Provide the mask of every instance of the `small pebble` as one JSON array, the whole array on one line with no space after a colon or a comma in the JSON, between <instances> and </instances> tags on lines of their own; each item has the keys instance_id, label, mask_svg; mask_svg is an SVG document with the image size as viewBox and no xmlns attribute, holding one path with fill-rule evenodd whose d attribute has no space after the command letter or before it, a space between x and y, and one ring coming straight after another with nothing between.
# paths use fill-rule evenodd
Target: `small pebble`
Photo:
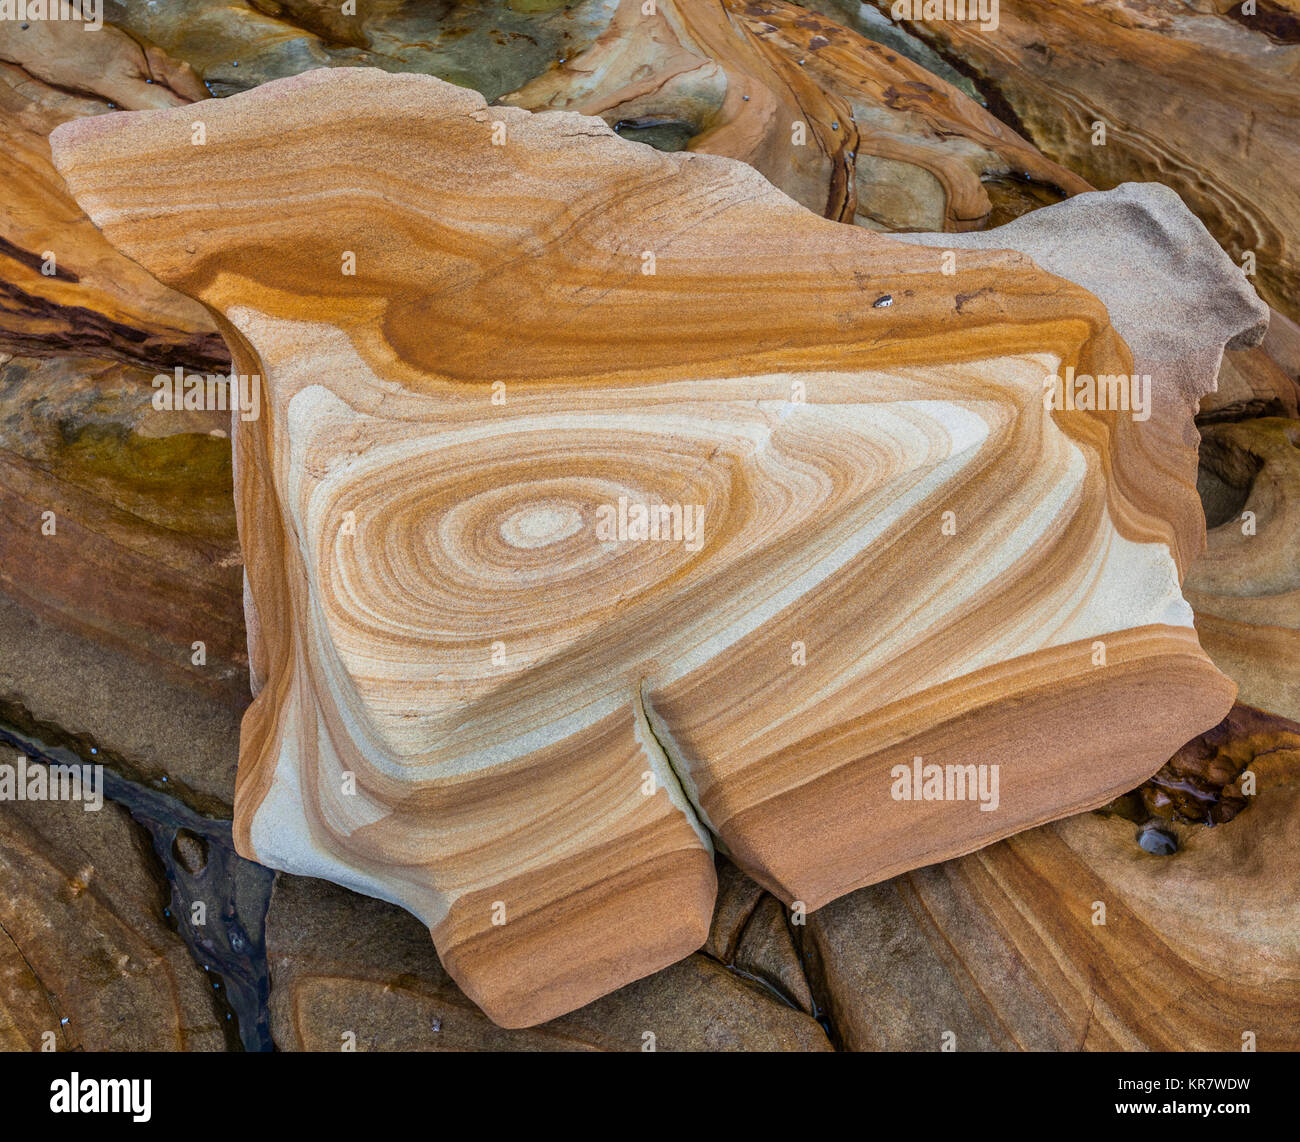
<instances>
[{"instance_id":1,"label":"small pebble","mask_svg":"<svg viewBox=\"0 0 1300 1142\"><path fill-rule=\"evenodd\" d=\"M1154 855L1168 856L1178 852L1178 844L1176 838L1167 830L1158 826L1149 826L1142 829L1137 836L1137 843L1145 851Z\"/></svg>"}]
</instances>

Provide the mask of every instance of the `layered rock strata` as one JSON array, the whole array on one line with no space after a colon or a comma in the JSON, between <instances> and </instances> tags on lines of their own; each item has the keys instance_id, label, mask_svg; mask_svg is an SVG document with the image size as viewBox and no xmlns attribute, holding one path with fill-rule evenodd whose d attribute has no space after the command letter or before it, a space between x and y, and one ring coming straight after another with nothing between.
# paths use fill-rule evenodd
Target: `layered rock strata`
<instances>
[{"instance_id":1,"label":"layered rock strata","mask_svg":"<svg viewBox=\"0 0 1300 1142\"><path fill-rule=\"evenodd\" d=\"M811 910L851 890L1104 801L1153 773L1178 747L1225 715L1235 690L1201 652L1179 585L1188 492L1168 413L1148 432L1130 412L1044 405L1048 377L1136 377L1135 361L1096 296L1009 250L958 251L960 272L947 273L935 252L818 218L732 159L630 146L600 120L562 111L531 115L426 77L343 69L295 77L204 107L205 144L193 144L193 110L84 119L54 133L54 158L77 200L116 247L213 313L243 373L264 385L261 417L235 423L237 503L247 570L251 668L260 693L244 720L235 832L241 853L401 903L429 925L447 970L496 1021L512 1027L543 1021L680 958L706 941L715 888L712 837L778 897Z\"/></svg>"}]
</instances>

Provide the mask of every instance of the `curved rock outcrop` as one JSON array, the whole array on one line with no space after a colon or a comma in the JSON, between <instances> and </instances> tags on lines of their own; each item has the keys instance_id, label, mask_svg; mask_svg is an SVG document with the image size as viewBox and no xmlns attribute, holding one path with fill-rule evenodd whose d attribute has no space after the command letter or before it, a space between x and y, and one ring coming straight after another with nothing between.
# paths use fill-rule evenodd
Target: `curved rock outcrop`
<instances>
[{"instance_id":1,"label":"curved rock outcrop","mask_svg":"<svg viewBox=\"0 0 1300 1142\"><path fill-rule=\"evenodd\" d=\"M1183 572L1205 548L1205 518L1197 487L1199 437L1193 423L1204 396L1214 393L1226 349L1243 350L1259 345L1269 327L1269 310L1237 267L1172 190L1158 183L1126 183L1111 191L1086 193L993 230L967 234L897 235L899 241L958 250L1014 249L1030 256L1036 264L1089 290L1104 303L1114 327L1132 352L1134 374L1150 379L1149 406L1136 418L1123 416L1116 419L1116 430L1127 438L1122 452L1131 468L1124 483L1142 497L1147 516L1169 518L1172 530L1167 538Z\"/></svg>"},{"instance_id":2,"label":"curved rock outcrop","mask_svg":"<svg viewBox=\"0 0 1300 1142\"><path fill-rule=\"evenodd\" d=\"M546 1020L685 955L706 940L715 889L712 838L781 899L812 909L850 890L1107 800L1151 775L1181 744L1224 717L1235 691L1199 648L1173 554L1186 523L1163 508L1185 494L1176 465L1151 461L1169 438L1111 409L1044 406L1048 377L1135 375L1134 361L1098 298L1012 251L961 251L950 275L937 253L816 217L732 159L631 146L597 118L499 107L430 77L342 69L309 73L202 107L206 143L193 144L195 109L87 118L53 134L54 158L77 200L116 247L215 314L241 372L265 387L258 420L236 420L236 481L257 697L243 724L235 835L242 854L403 904L429 926L448 971L497 1022L514 1027Z\"/></svg>"},{"instance_id":3,"label":"curved rock outcrop","mask_svg":"<svg viewBox=\"0 0 1300 1142\"><path fill-rule=\"evenodd\" d=\"M1054 163L960 90L889 48L785 0L662 0L648 13L640 0L620 0L607 29L589 46L500 100L532 110L568 110L598 116L632 138L677 131L677 147L744 160L800 203L824 216L881 230L926 229L966 231L988 224L996 204L1036 184L1043 193L1064 195L1089 190L1088 182Z\"/></svg>"},{"instance_id":4,"label":"curved rock outcrop","mask_svg":"<svg viewBox=\"0 0 1300 1142\"><path fill-rule=\"evenodd\" d=\"M57 124L117 107L131 110L179 106L205 99L208 93L191 68L151 46L145 47L111 25L87 35L79 21L0 20L0 141L7 159L0 171L0 193L7 207L0 217L0 351L47 356L63 353L102 356L144 366L227 366L226 350L206 313L190 299L176 295L112 249L68 195L51 161L47 136Z\"/></svg>"},{"instance_id":5,"label":"curved rock outcrop","mask_svg":"<svg viewBox=\"0 0 1300 1142\"><path fill-rule=\"evenodd\" d=\"M1029 139L1047 155L1103 188L1138 179L1157 179L1178 191L1238 264L1250 253L1263 297L1294 320L1300 295L1300 244L1295 221L1300 214L1300 153L1295 123L1300 110L1300 19L1263 0L1247 15L1241 2L1168 0L1000 0L996 33L982 32L979 21L902 18L895 21L961 64L986 94L1006 108ZM871 0L881 15L923 14L930 6ZM841 9L858 9L844 0L835 0Z\"/></svg>"}]
</instances>

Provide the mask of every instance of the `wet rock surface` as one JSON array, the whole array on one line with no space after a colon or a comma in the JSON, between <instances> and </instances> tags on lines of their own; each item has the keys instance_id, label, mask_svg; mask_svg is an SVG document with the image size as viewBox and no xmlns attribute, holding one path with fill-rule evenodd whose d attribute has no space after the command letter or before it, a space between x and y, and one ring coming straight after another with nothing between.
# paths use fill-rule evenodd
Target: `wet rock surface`
<instances>
[{"instance_id":1,"label":"wet rock surface","mask_svg":"<svg viewBox=\"0 0 1300 1142\"><path fill-rule=\"evenodd\" d=\"M481 91L489 100L500 96L580 50L607 27L617 0L581 0L572 4L532 0L480 2L381 0L358 4L356 17L344 16L340 4L322 0L257 0L246 4L224 0L173 0L145 2L106 0L105 19L194 66L214 95L223 96L320 66L370 66L426 74Z\"/></svg>"},{"instance_id":2,"label":"wet rock surface","mask_svg":"<svg viewBox=\"0 0 1300 1142\"><path fill-rule=\"evenodd\" d=\"M35 945L22 958L32 978L22 984L58 1016L60 1029L75 1028L54 1041L58 1049L120 1050L271 1049L266 1010L268 995L263 923L273 874L234 853L229 822L200 814L171 793L134 782L113 767L118 760L83 741L68 745L0 721L0 784L16 773L20 785L33 794L60 772L79 771L75 788L68 776L57 778L79 794L76 800L21 800L10 787L0 815L0 863L10 859L4 880L12 941L18 946L17 932ZM35 1049L49 1049L30 1004L13 1023ZM34 843L48 854L44 871L25 868ZM200 1019L194 997L202 995L210 1019ZM68 863L73 852L87 859L74 867Z\"/></svg>"},{"instance_id":3,"label":"wet rock surface","mask_svg":"<svg viewBox=\"0 0 1300 1142\"><path fill-rule=\"evenodd\" d=\"M1146 784L1135 793L1141 799L1141 811L1133 814L1141 823L1152 823L1155 818L1187 824L1222 825L1247 809L1255 795L1251 775L1258 781L1257 762L1269 767L1296 759L1300 746L1300 724L1238 703L1220 725L1188 743Z\"/></svg>"},{"instance_id":4,"label":"wet rock surface","mask_svg":"<svg viewBox=\"0 0 1300 1142\"><path fill-rule=\"evenodd\" d=\"M80 802L6 802L0 815L0 1042L9 1050L140 1050L226 1050L225 1026L209 981L167 924L163 894L154 855L125 809L109 801L98 811L86 811ZM20 753L0 738L0 764L15 765Z\"/></svg>"}]
</instances>

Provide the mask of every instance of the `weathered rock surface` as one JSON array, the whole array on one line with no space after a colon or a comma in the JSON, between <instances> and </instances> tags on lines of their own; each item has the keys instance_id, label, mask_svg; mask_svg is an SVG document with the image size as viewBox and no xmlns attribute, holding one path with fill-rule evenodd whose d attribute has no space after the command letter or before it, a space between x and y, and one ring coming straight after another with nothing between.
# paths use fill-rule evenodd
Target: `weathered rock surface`
<instances>
[{"instance_id":1,"label":"weathered rock surface","mask_svg":"<svg viewBox=\"0 0 1300 1142\"><path fill-rule=\"evenodd\" d=\"M225 1050L226 1036L211 994L211 984L163 916L164 898L148 843L124 811L109 801L93 812L72 801L6 801L0 805L0 1048L8 1050L115 1051ZM17 751L0 747L0 765L16 764Z\"/></svg>"},{"instance_id":2,"label":"weathered rock surface","mask_svg":"<svg viewBox=\"0 0 1300 1142\"><path fill-rule=\"evenodd\" d=\"M1170 464L1178 495L1161 486L1165 511L1179 522L1176 546L1203 646L1222 670L1238 684L1241 700L1291 718L1300 718L1300 515L1294 507L1300 488L1300 420L1279 418L1224 422L1271 409L1295 416L1297 385L1289 370L1298 368L1291 322L1264 306L1245 277L1165 186L1128 183L1108 193L1084 194L989 232L957 235L899 235L901 241L963 249L1012 248L1026 253L1039 265L1093 291L1105 304L1115 327L1133 352L1135 371L1153 376L1153 404L1144 439L1161 441L1158 448L1136 453L1151 465ZM1192 411L1203 424L1199 435L1190 429ZM1202 530L1203 515L1209 522L1208 549Z\"/></svg>"},{"instance_id":3,"label":"weathered rock surface","mask_svg":"<svg viewBox=\"0 0 1300 1142\"><path fill-rule=\"evenodd\" d=\"M1202 399L1197 419L1199 424L1277 416L1295 418L1300 414L1300 383L1262 346L1251 349L1225 353L1219 372L1217 391ZM1274 313L1269 327L1280 317Z\"/></svg>"},{"instance_id":4,"label":"weathered rock surface","mask_svg":"<svg viewBox=\"0 0 1300 1142\"><path fill-rule=\"evenodd\" d=\"M1285 374L1294 380L1300 379L1300 326L1284 315L1274 311L1271 316L1269 328L1261 347Z\"/></svg>"},{"instance_id":5,"label":"weathered rock surface","mask_svg":"<svg viewBox=\"0 0 1300 1142\"><path fill-rule=\"evenodd\" d=\"M704 955L692 955L664 971L623 988L561 1018L522 1031L498 1028L464 995L440 965L419 922L391 905L357 896L326 882L281 875L277 880L267 924L272 977L271 1010L275 1043L283 1050L341 1050L350 1032L355 1050L511 1050L826 1051L831 1047L820 1025Z\"/></svg>"},{"instance_id":6,"label":"weathered rock surface","mask_svg":"<svg viewBox=\"0 0 1300 1142\"><path fill-rule=\"evenodd\" d=\"M0 215L0 350L46 356L57 353L102 356L142 365L220 367L228 360L228 351L200 304L172 292L110 246L72 200L51 164L47 136L57 124L119 107L130 109L171 107L206 98L207 93L189 67L137 42L110 26L88 35L78 23L0 20L0 143L7 158L0 170L0 193L6 208Z\"/></svg>"},{"instance_id":7,"label":"weathered rock surface","mask_svg":"<svg viewBox=\"0 0 1300 1142\"><path fill-rule=\"evenodd\" d=\"M1246 774L1252 770L1254 762L1267 757L1293 755L1300 746L1300 724L1238 702L1222 723L1184 745L1148 783L1109 807L1141 825L1159 818L1184 823L1217 825L1229 821L1246 808L1254 794L1243 788Z\"/></svg>"},{"instance_id":8,"label":"weathered rock surface","mask_svg":"<svg viewBox=\"0 0 1300 1142\"><path fill-rule=\"evenodd\" d=\"M216 566L232 552L230 514L220 523L212 489L192 480L203 444L181 468L186 498L167 499L161 473L178 455L162 438L206 433L226 420L205 414L152 414L130 386L177 362L213 370L226 366L227 350L201 306L160 284L106 243L74 204L50 162L45 136L58 121L121 107L170 106L207 96L183 58L221 95L317 66L362 63L439 75L496 97L559 64L545 82L575 94L587 78L574 65L612 19L618 0L553 6L553 13L511 15L508 5L363 4L357 21L341 21L337 3L205 0L119 6L110 0L106 15L132 36L78 34L39 50L1 38L0 91L0 129L9 157L0 250L0 346L26 353L93 353L144 366L138 373L103 360L15 361L9 366L0 508L18 523L0 538L0 575L15 598L0 601L0 719L26 715L109 749L130 774L218 813L230 804L238 708L205 692L213 681L244 683L237 565ZM970 225L955 206L970 202L990 226L1057 195L1067 180L1035 153L1038 183L1014 178L1016 136L999 124L988 147L979 141L983 113L896 56L917 46L895 36L887 51L823 28L786 4L731 4L714 65L730 85L758 83L777 111L757 134L781 146L806 92L811 107L850 106L843 128L858 134L838 201L827 183L800 182L776 165L768 172L816 212L852 198L852 219L868 227L931 230ZM361 1046L449 1042L419 1025L445 986L457 1011L473 1010L443 973L411 990L376 963L374 979L351 980L353 946L326 957L314 948L306 960L330 959L329 982L311 981L293 995L295 1030L281 1020L282 1044L339 1046L330 1023L352 1019L378 979L385 1011ZM1239 705L1223 724L1183 747L1135 797L1139 808L1161 827L1240 812L1241 752L1282 749L1256 742ZM1251 700L1294 711L1295 650L1287 640L1285 592L1243 598L1227 588L1232 619L1213 619L1196 598L1204 644ZM705 1049L712 1041L766 1049L800 1043L825 1048L805 1025L786 1024L780 1002L752 1005L754 988L732 995L738 977L694 955L662 975L699 1005L715 989L727 997L719 1020L688 1023L686 1005L661 997L674 1029L660 1048ZM1293 324L1275 313L1263 347L1226 352L1216 392L1201 399L1200 423L1294 416L1300 345ZM790 963L780 903L724 860L707 953L730 964L745 943L745 970L775 987ZM599 112L627 138L709 151L711 128L731 125L733 109L668 74L652 112L624 120L617 104ZM1253 471L1262 430L1250 428L1250 446L1220 441L1201 479L1208 503L1236 513L1223 527L1239 530L1247 491L1273 478ZM60 1032L60 1047L100 1043L119 1015L150 1003L110 972L79 988L75 1036ZM545 1043L644 1047L634 1014L614 1004L609 1033L595 1020ZM514 1047L536 1032L503 1033L476 1013L455 1023L464 1045ZM77 544L40 548L40 505L50 501L80 529ZM166 624L186 612L223 631L208 639L208 669L189 668L185 624ZM436 962L418 923L376 904L405 927L415 961ZM1167 993L1156 988L1128 1010L1136 1039ZM706 75L709 54L677 19L674 32L697 56L688 75ZM1073 1012L1075 979L1038 973L1033 987L1061 991ZM1213 958L1217 931L1184 946L1185 959ZM22 1009L31 982L21 971L0 995ZM665 44L642 40L656 82L664 77ZM723 5L689 3L686 20L707 27ZM1168 100L1149 84L1142 121L1165 114ZM223 533L211 567L195 560L216 524ZM1125 176L1172 180L1167 170L1135 164ZM1283 956L1267 961L1266 972L1295 977ZM1018 976L1006 1002L1017 1011L1025 981ZM1117 852L1132 845L1132 825L1113 837ZM970 87L931 58L929 66L969 92ZM1276 517L1269 524L1275 548L1288 531ZM651 978L577 1013L649 987ZM812 120L813 150L830 123ZM61 272L39 272L50 249ZM799 992L801 974L787 976L786 996ZM1033 892L1057 892L1052 878ZM749 132L730 137L752 148Z\"/></svg>"},{"instance_id":9,"label":"weathered rock surface","mask_svg":"<svg viewBox=\"0 0 1300 1142\"><path fill-rule=\"evenodd\" d=\"M921 229L970 230L987 224L994 210L990 186L1001 203L1013 179L1036 183L1057 196L1089 189L1085 181L1053 163L955 87L881 44L782 0L663 0L649 16L640 0L621 0L607 30L589 47L502 100L532 110L570 110L601 117L629 138L652 138L662 148L670 131L678 138L667 146L744 160L797 201L826 217L885 230Z\"/></svg>"},{"instance_id":10,"label":"weathered rock surface","mask_svg":"<svg viewBox=\"0 0 1300 1142\"><path fill-rule=\"evenodd\" d=\"M1200 485L1209 527L1207 552L1192 566L1186 581L1187 596L1196 613L1196 625L1208 653L1237 683L1243 701L1300 722L1300 419L1264 418L1236 423L1213 423L1202 427Z\"/></svg>"},{"instance_id":11,"label":"weathered rock surface","mask_svg":"<svg viewBox=\"0 0 1300 1142\"><path fill-rule=\"evenodd\" d=\"M966 229L1012 216L1042 194L1046 202L1088 187L1080 177L1053 163L952 84L887 47L798 6L774 0L664 0L648 15L641 0L589 0L575 4L442 4L414 11L398 3L365 4L352 16L317 0L269 0L234 8L223 0L177 0L171 4L110 7L109 16L133 35L187 61L222 96L321 66L373 66L436 76L530 109L563 108L601 115L626 136L662 147L725 154L750 162L795 199L821 213L881 229ZM804 139L795 143L796 124L803 124Z\"/></svg>"},{"instance_id":12,"label":"weathered rock surface","mask_svg":"<svg viewBox=\"0 0 1300 1142\"><path fill-rule=\"evenodd\" d=\"M735 953L734 966L754 978L762 980L808 1014L814 1014L814 1005L797 948L788 923L786 910L776 898L765 894L745 928Z\"/></svg>"},{"instance_id":13,"label":"weathered rock surface","mask_svg":"<svg viewBox=\"0 0 1300 1142\"><path fill-rule=\"evenodd\" d=\"M142 44L111 24L95 29L85 28L79 20L68 19L69 9L64 5L64 20L6 18L0 28L0 58L56 92L71 92L95 96L108 102L110 106L130 110L173 107L208 98L208 91L189 64L172 58L152 44Z\"/></svg>"},{"instance_id":14,"label":"weathered rock surface","mask_svg":"<svg viewBox=\"0 0 1300 1142\"><path fill-rule=\"evenodd\" d=\"M170 791L200 812L228 817L232 811L238 750L239 719L244 703L232 703L170 678L153 666L44 618L20 603L0 595L0 720L87 753L92 748L109 757L124 775L151 788Z\"/></svg>"},{"instance_id":15,"label":"weathered rock surface","mask_svg":"<svg viewBox=\"0 0 1300 1142\"><path fill-rule=\"evenodd\" d=\"M510 91L589 44L608 24L618 0L495 0L458 3L447 0L423 0L418 5L399 0L365 0L349 15L336 0L257 0L233 4L228 0L169 0L165 4L107 2L106 17L138 39L147 40L195 67L215 94L225 96L277 79L325 66L365 66L430 75L480 91L490 100Z\"/></svg>"},{"instance_id":16,"label":"weathered rock surface","mask_svg":"<svg viewBox=\"0 0 1300 1142\"><path fill-rule=\"evenodd\" d=\"M1125 181L1158 180L1175 189L1239 264L1248 250L1255 255L1259 292L1273 305L1294 319L1300 315L1300 137L1294 127L1300 111L1300 26L1291 14L1278 25L1268 19L1266 3L1256 17L1240 15L1240 6L1192 4L1179 0L1099 0L1000 0L996 33L981 31L979 21L914 20L901 23L950 58L961 58L983 90L1012 109L1024 133L1047 155L1104 189ZM1098 122L1106 126L1104 145L1094 142ZM888 16L892 0L875 0L876 7ZM1278 39L1279 25L1290 31Z\"/></svg>"},{"instance_id":17,"label":"weathered rock surface","mask_svg":"<svg viewBox=\"0 0 1300 1142\"><path fill-rule=\"evenodd\" d=\"M118 363L78 357L13 358L0 365L0 692L0 719L57 728L121 759L124 771L157 786L167 777L173 791L204 811L229 814L233 800L239 717L248 702L247 655L242 609L242 563L235 528L230 455L230 413L156 408L149 372Z\"/></svg>"},{"instance_id":18,"label":"weathered rock surface","mask_svg":"<svg viewBox=\"0 0 1300 1142\"><path fill-rule=\"evenodd\" d=\"M703 951L726 965L734 961L737 948L745 927L765 893L764 889L731 862L719 857L718 866L718 890L710 932Z\"/></svg>"},{"instance_id":19,"label":"weathered rock surface","mask_svg":"<svg viewBox=\"0 0 1300 1142\"><path fill-rule=\"evenodd\" d=\"M1233 690L1199 652L1170 551L1185 523L1164 506L1183 496L1169 415L1150 439L1112 413L1043 411L1043 378L1068 362L1081 372L1128 372L1132 361L1094 297L1009 252L964 252L959 275L941 274L934 254L813 217L742 165L704 154L668 155L622 143L599 119L502 109L429 78L334 69L206 105L207 147L191 146L188 112L82 120L55 133L55 158L79 201L121 250L220 315L241 372L265 378L263 417L236 425L241 523L250 587L253 675L267 683L245 721L235 835L243 853L399 901L425 920L453 977L502 1024L538 1023L682 956L706 940L715 888L707 825L760 884L811 909L852 888L1105 800L1155 770L1186 738L1223 717ZM698 548L617 544L592 532L597 507L620 498L700 506L711 522ZM966 802L893 800L893 768L919 754L933 764L999 762L1006 775L997 814ZM266 196L299 195L299 212L267 211ZM148 187L125 187L121 170L148 166ZM318 124L293 146L285 122ZM1145 718L1132 719L1128 695L1141 686ZM263 172L255 185L243 176L254 152Z\"/></svg>"},{"instance_id":20,"label":"weathered rock surface","mask_svg":"<svg viewBox=\"0 0 1300 1142\"><path fill-rule=\"evenodd\" d=\"M208 372L228 368L228 351L202 306L162 285L109 246L68 195L50 161L46 136L57 123L111 109L178 106L206 99L205 76L219 93L318 66L369 60L388 68L427 71L470 84L492 97L580 51L608 27L617 2L515 9L503 4L404 11L403 5L367 4L345 25L336 6L310 3L233 6L221 0L182 0L164 5L107 5L104 32L86 36L74 22L0 26L0 80L1 127L11 148L0 268L0 346L41 356L69 354L61 365L18 360L8 370L9 420L1 440L9 489L3 511L16 522L8 582L14 598L68 629L49 636L61 642L89 636L77 660L122 663L139 703L154 690L168 692L159 705L176 709L192 703L173 693L179 663L181 685L218 683L237 699L247 670L242 625L228 604L239 583L228 535L219 536L209 566L202 548L165 550L173 520L182 533L208 532L213 495L224 494L220 473L208 489L196 489L188 461L166 520L137 521L131 503L83 493L119 483L124 459L153 464L153 498L164 492L168 445L149 443L150 461L134 428L121 449L106 444L78 450L79 515L60 471L67 450L31 447L29 417L12 418L34 386L73 387L83 408L94 385L105 385L91 424L71 425L45 403L43 424L85 435L120 432L116 422L137 416L145 401L128 388L176 365ZM840 84L856 115L901 148L908 132L970 202L972 172L1020 164L1021 143L971 103L874 44L818 23L795 22L790 6L776 5L763 20L737 9L736 18L750 30L717 39L730 58L779 78L799 72L794 52L813 53L816 78L792 76L805 86ZM944 225L942 185L918 165L891 193L897 224ZM68 707L47 701L62 672L36 671L37 647L16 643L8 656L12 675L25 679L9 698L50 713ZM77 531L75 542L30 546L41 534L27 526L31 511L53 510ZM183 413L154 416L144 435L178 437ZM184 667L194 638L205 641L207 662L200 672ZM103 721L98 697L73 722ZM138 364L141 371L117 370L87 353ZM217 431L224 422L214 414L198 432ZM89 588L88 564L107 568ZM147 676L151 665L172 676L153 682ZM862 148L860 172L873 155L873 144ZM921 196L911 211L904 183ZM1037 170L1045 161L1033 154L1023 161ZM844 56L852 48L840 70L823 62ZM1065 171L1043 175L1065 183Z\"/></svg>"},{"instance_id":21,"label":"weathered rock surface","mask_svg":"<svg viewBox=\"0 0 1300 1142\"><path fill-rule=\"evenodd\" d=\"M965 250L1015 249L1031 257L1034 263L1089 290L1104 303L1112 323L1133 354L1133 371L1150 380L1148 419L1139 421L1128 415L1118 417L1118 431L1130 438L1128 483L1146 487L1148 514L1165 513L1175 524L1169 542L1183 570L1205 548L1203 509L1196 491L1198 437L1193 422L1204 396L1214 391L1225 349L1243 350L1261 344L1270 314L1245 277L1170 189L1157 183L1125 184L1107 193L1085 193L1051 208L1026 215L994 231L966 234L898 235L899 241ZM963 266L959 257L954 263L959 276Z\"/></svg>"},{"instance_id":22,"label":"weathered rock surface","mask_svg":"<svg viewBox=\"0 0 1300 1142\"><path fill-rule=\"evenodd\" d=\"M148 371L107 361L65 356L45 359L13 358L0 365L0 520L6 534L6 559L0 569L0 589L41 614L108 647L123 647L173 681L234 699L247 693L247 658L242 619L242 564L236 532L232 492L230 412L162 408ZM203 667L193 664L195 640L204 643Z\"/></svg>"},{"instance_id":23,"label":"weathered rock surface","mask_svg":"<svg viewBox=\"0 0 1300 1142\"><path fill-rule=\"evenodd\" d=\"M1300 726L1235 712L1205 769L1254 770L1258 789L1238 815L1218 826L1162 821L1178 850L1157 856L1138 845L1132 819L1088 813L1034 829L955 861L913 872L833 902L808 918L806 945L814 953L811 975L842 1047L854 1050L937 1050L951 1031L957 1050L1240 1050L1249 1031L1259 1050L1297 1050L1300 1034L1293 1014L1300 999L1300 904L1295 891L1295 856L1300 830Z\"/></svg>"}]
</instances>

